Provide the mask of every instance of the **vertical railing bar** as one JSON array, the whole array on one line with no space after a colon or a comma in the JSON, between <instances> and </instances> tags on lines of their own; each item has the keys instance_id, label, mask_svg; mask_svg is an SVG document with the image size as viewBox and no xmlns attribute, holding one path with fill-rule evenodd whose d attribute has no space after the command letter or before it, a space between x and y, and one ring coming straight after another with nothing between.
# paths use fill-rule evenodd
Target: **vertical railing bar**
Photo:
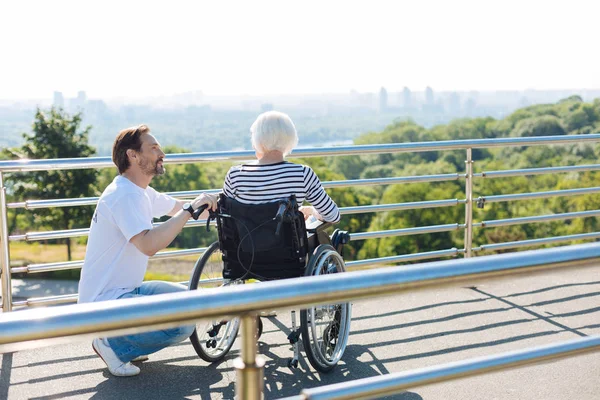
<instances>
[{"instance_id":1,"label":"vertical railing bar","mask_svg":"<svg viewBox=\"0 0 600 400\"><path fill-rule=\"evenodd\" d=\"M465 192L466 196L465 213L465 241L464 239L465 250L464 257L467 258L471 257L472 253L472 243L473 221L472 190L473 192L473 170L472 149L468 147L466 151L465 172Z\"/></svg>"},{"instance_id":2,"label":"vertical railing bar","mask_svg":"<svg viewBox=\"0 0 600 400\"><path fill-rule=\"evenodd\" d=\"M1 276L2 298L2 312L8 312L12 311L12 290L10 264L10 257L8 235L8 227L6 201L6 188L4 184L4 177L2 172L0 170L0 256Z\"/></svg>"},{"instance_id":3,"label":"vertical railing bar","mask_svg":"<svg viewBox=\"0 0 600 400\"><path fill-rule=\"evenodd\" d=\"M241 356L234 361L234 366L237 372L236 386L235 389L236 399L253 400L262 400L263 394L263 370L265 362L262 357L257 357L258 323L257 314L252 313L241 316L241 337L242 341L241 350Z\"/></svg>"}]
</instances>

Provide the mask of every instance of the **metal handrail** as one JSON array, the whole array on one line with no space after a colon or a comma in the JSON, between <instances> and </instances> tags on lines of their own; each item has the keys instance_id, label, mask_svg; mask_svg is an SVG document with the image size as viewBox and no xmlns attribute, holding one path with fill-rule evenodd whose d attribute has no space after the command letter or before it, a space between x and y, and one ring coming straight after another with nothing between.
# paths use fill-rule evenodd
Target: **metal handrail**
<instances>
[{"instance_id":1,"label":"metal handrail","mask_svg":"<svg viewBox=\"0 0 600 400\"><path fill-rule=\"evenodd\" d=\"M349 269L380 264L390 265L401 262L405 262L429 259L441 258L454 256L463 250L459 250L456 248L452 248L450 249L433 251L392 256L350 261L345 264Z\"/></svg>"},{"instance_id":2,"label":"metal handrail","mask_svg":"<svg viewBox=\"0 0 600 400\"><path fill-rule=\"evenodd\" d=\"M463 174L456 173L452 174L443 174L408 176L400 177L378 178L332 181L326 181L321 183L324 188L341 188L359 186L365 186L388 185L406 183L440 182L457 180L466 176ZM562 167L536 168L516 170L491 171L480 173L474 173L472 177L485 178L520 176L546 174L564 172L580 172L585 171L600 170L600 164L595 165L570 166ZM71 207L96 205L98 201L99 197L89 197L85 198L52 199L48 200L27 200L23 202L15 202L6 204L8 209L24 208L29 210L53 207ZM208 189L203 190L168 192L167 194L178 199L188 199L193 198L202 193L219 193L222 189ZM489 202L493 201L494 196L482 196ZM585 190L583 189L569 189L572 190Z\"/></svg>"},{"instance_id":3,"label":"metal handrail","mask_svg":"<svg viewBox=\"0 0 600 400\"><path fill-rule=\"evenodd\" d=\"M361 240L399 236L405 236L429 233L445 232L458 230L464 228L464 225L458 224L445 224L443 225L438 225L419 227L406 228L390 230L353 233L350 234L350 240Z\"/></svg>"},{"instance_id":4,"label":"metal handrail","mask_svg":"<svg viewBox=\"0 0 600 400\"><path fill-rule=\"evenodd\" d=\"M389 204L382 204L362 206L344 207L340 208L340 215L376 212L396 211L403 210L409 210L430 208L449 207L465 203L465 200L453 199L448 199L444 200L436 200L428 201L412 202Z\"/></svg>"},{"instance_id":5,"label":"metal handrail","mask_svg":"<svg viewBox=\"0 0 600 400\"><path fill-rule=\"evenodd\" d=\"M465 177L465 174L454 173L452 174L445 174L423 175L396 177L363 179L332 181L325 181L321 183L324 188L339 188L359 186L365 186L388 185L406 183L440 182L457 180ZM474 173L472 177L481 178L494 178L518 176L538 175L555 173L578 172L600 170L600 164L588 165L556 167L522 169L516 170L509 170L491 171L479 173ZM7 208L11 209L20 208L24 208L29 210L53 207L71 207L97 205L99 197L87 197L85 198L51 199L49 200L27 200L23 202L15 202L7 204ZM190 199L195 197L202 193L219 193L222 189L208 189L203 190L168 192L166 194L179 199ZM494 196L487 196L486 200L491 202L490 198Z\"/></svg>"},{"instance_id":6,"label":"metal handrail","mask_svg":"<svg viewBox=\"0 0 600 400\"><path fill-rule=\"evenodd\" d=\"M600 238L600 232L595 232L591 233L577 234L553 237L516 241L482 245L472 250L476 252L481 251L491 251L509 249L523 247L538 246L553 243L566 242L580 240L588 240Z\"/></svg>"},{"instance_id":7,"label":"metal handrail","mask_svg":"<svg viewBox=\"0 0 600 400\"><path fill-rule=\"evenodd\" d=\"M498 178L518 176L526 176L546 174L556 173L579 172L600 170L600 164L589 164L591 165L568 166L521 169L511 170L489 171L474 174L474 177L481 178Z\"/></svg>"},{"instance_id":8,"label":"metal handrail","mask_svg":"<svg viewBox=\"0 0 600 400\"><path fill-rule=\"evenodd\" d=\"M464 224L446 224L440 225L354 233L350 234L350 240L363 240L388 237L413 235L453 231L466 228ZM561 214L553 214L545 216L524 217L474 223L472 227L489 227L538 222L543 222L576 218L582 218L600 215L600 210L587 211ZM474 251L495 250L524 247L576 240L586 240L600 237L600 233L590 233L573 235L495 244L487 244L471 249ZM349 266L361 266L427 259L456 255L461 251L454 249L443 250L407 255L395 256L377 259L368 259L348 262ZM38 273L74 269L80 269L83 265L83 260L77 261L36 264L11 268L11 273ZM192 249L176 250L159 252L150 259L163 258L172 258L200 254L204 252L207 248L194 248ZM66 236L55 236L54 233L67 231L50 231L46 232L34 233L35 236L22 235L9 237L10 240L41 240ZM206 221L192 221L194 225L203 225ZM84 236L77 230L77 236Z\"/></svg>"},{"instance_id":9,"label":"metal handrail","mask_svg":"<svg viewBox=\"0 0 600 400\"><path fill-rule=\"evenodd\" d=\"M75 261L57 262L51 263L31 264L21 267L11 267L11 273L40 273L64 270L79 269L83 266L84 260L77 260ZM158 252L154 256L150 257L150 260L157 259L162 259L188 256L201 254L205 252L207 248L205 246L200 248L178 250L171 250Z\"/></svg>"},{"instance_id":10,"label":"metal handrail","mask_svg":"<svg viewBox=\"0 0 600 400\"><path fill-rule=\"evenodd\" d=\"M25 300L15 301L13 302L13 306L18 307L31 307L45 305L54 305L67 304L77 302L78 294L70 294L66 295L60 295L43 297L35 298L29 298Z\"/></svg>"},{"instance_id":11,"label":"metal handrail","mask_svg":"<svg viewBox=\"0 0 600 400\"><path fill-rule=\"evenodd\" d=\"M530 146L556 144L565 144L600 141L600 134L549 136L508 138L477 139L419 142L344 146L298 149L294 150L292 158L318 157L327 156L354 155L412 152L419 152L481 148L488 148L512 146ZM79 158L42 160L27 160L5 161L0 162L0 172L15 172L59 170L114 167L111 157L94 157L83 159ZM179 164L214 161L231 160L246 160L254 158L254 151L234 151L224 152L210 152L171 154L165 158L165 164Z\"/></svg>"},{"instance_id":12,"label":"metal handrail","mask_svg":"<svg viewBox=\"0 0 600 400\"><path fill-rule=\"evenodd\" d=\"M386 237L402 236L441 232L452 231L465 228L462 224L446 224L444 225L439 225L379 231L364 232L354 233L350 234L350 240L363 240ZM31 264L24 266L11 268L11 273L40 273L74 269L80 269L83 265L84 260L78 260L74 261L56 262L51 263ZM152 259L162 259L189 256L202 254L206 249L205 247L189 249L162 251L149 258ZM411 261L423 258L418 255L423 254L430 254L428 253L413 254L417 257L406 261ZM360 265L367 265L367 259ZM434 253L431 258L436 258ZM401 257L407 257L406 254ZM452 250L443 250L446 251L454 251ZM371 263L376 265L376 262Z\"/></svg>"},{"instance_id":13,"label":"metal handrail","mask_svg":"<svg viewBox=\"0 0 600 400\"><path fill-rule=\"evenodd\" d=\"M596 216L600 216L600 210L591 210L587 211L564 213L546 215L514 218L486 221L478 223L474 223L472 227L486 228L502 226L517 225L531 223L547 222L549 221L566 220L576 218L584 218Z\"/></svg>"},{"instance_id":14,"label":"metal handrail","mask_svg":"<svg viewBox=\"0 0 600 400\"><path fill-rule=\"evenodd\" d=\"M453 174L443 174L379 178L331 181L325 181L321 183L324 188L341 188L359 186L365 186L388 185L404 183L440 182L457 180L463 175L457 173ZM53 207L71 207L96 205L100 197L87 197L85 198L51 199L49 200L27 200L23 202L15 202L7 204L7 208L11 209L22 208L29 210ZM166 194L178 199L192 199L203 193L220 193L222 189L203 189L203 190L168 192Z\"/></svg>"},{"instance_id":15,"label":"metal handrail","mask_svg":"<svg viewBox=\"0 0 600 400\"><path fill-rule=\"evenodd\" d=\"M600 193L600 187L593 187L591 188L585 188L569 189L540 192L525 193L515 194L501 195L481 196L477 199L473 199L474 202L483 201L486 203L514 201L547 198L553 197L572 196L587 194Z\"/></svg>"},{"instance_id":16,"label":"metal handrail","mask_svg":"<svg viewBox=\"0 0 600 400\"><path fill-rule=\"evenodd\" d=\"M600 243L589 244L497 255L475 258L440 261L414 265L290 279L264 282L259 285L231 285L224 287L102 302L74 305L40 310L34 309L0 315L0 352L19 350L23 347L9 345L37 340L63 338L67 340L73 336L105 333L113 335L135 332L149 331L156 327L177 326L183 323L223 316L237 316L268 309L275 309L332 303L396 294L403 290L412 290L446 284L505 275L511 273L541 271L556 267L595 266L600 260Z\"/></svg>"},{"instance_id":17,"label":"metal handrail","mask_svg":"<svg viewBox=\"0 0 600 400\"><path fill-rule=\"evenodd\" d=\"M404 210L429 208L448 207L464 203L464 200L452 199L442 200L400 203L359 206L347 207L341 207L339 210L341 215L375 212ZM19 235L12 235L8 237L9 241L31 241L48 240L87 236L89 233L89 228L82 228L80 229L75 229L37 232L29 232ZM204 226L207 220L190 220L184 226L184 228L199 226ZM158 226L162 223L154 223L153 226Z\"/></svg>"},{"instance_id":18,"label":"metal handrail","mask_svg":"<svg viewBox=\"0 0 600 400\"><path fill-rule=\"evenodd\" d=\"M556 344L538 346L533 348L502 353L495 355L475 358L421 368L398 373L394 373L307 389L303 389L300 395L285 398L280 400L362 400L378 398L388 396L431 383L436 383L488 373L503 369L512 368L529 364L564 358L596 351L600 351L600 336L592 336L586 338L567 341Z\"/></svg>"},{"instance_id":19,"label":"metal handrail","mask_svg":"<svg viewBox=\"0 0 600 400\"><path fill-rule=\"evenodd\" d=\"M47 345L69 342L76 338L106 337L172 327L201 320L236 316L242 319L242 349L243 363L238 363L238 386L242 381L248 386L243 389L253 399L260 399L262 391L261 381L248 379L256 368L262 368L264 363L256 361L256 316L259 311L342 302L377 297L428 288L514 274L539 272L554 268L597 266L600 259L600 243L568 247L428 263L419 265L324 275L266 282L260 285L234 285L218 288L67 306L42 310L33 309L0 315L0 354ZM324 393L339 399L358 398L384 393L392 393L412 385L435 382L463 375L486 372L492 369L547 359L547 358L596 348L600 345L599 336L578 341L436 367L432 370L422 370L359 381L365 385L347 384L344 388L354 388L349 391L337 386L309 390L313 396ZM255 366L245 369L244 364ZM304 397L310 399L330 397Z\"/></svg>"}]
</instances>

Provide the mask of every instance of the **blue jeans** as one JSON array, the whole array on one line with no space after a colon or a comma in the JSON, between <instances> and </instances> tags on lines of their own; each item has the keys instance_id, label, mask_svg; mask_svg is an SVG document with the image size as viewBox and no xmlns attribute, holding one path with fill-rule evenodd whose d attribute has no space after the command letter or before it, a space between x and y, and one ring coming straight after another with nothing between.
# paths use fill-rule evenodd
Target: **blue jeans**
<instances>
[{"instance_id":1,"label":"blue jeans","mask_svg":"<svg viewBox=\"0 0 600 400\"><path fill-rule=\"evenodd\" d=\"M175 328L142 333L125 336L109 338L107 339L110 346L120 360L124 362L128 362L139 356L151 354L171 345L178 343L188 338L193 332L196 326L184 326ZM179 284L162 281L149 281L143 282L140 287L128 293L121 295L118 299L147 296L159 294L180 292L188 289Z\"/></svg>"}]
</instances>

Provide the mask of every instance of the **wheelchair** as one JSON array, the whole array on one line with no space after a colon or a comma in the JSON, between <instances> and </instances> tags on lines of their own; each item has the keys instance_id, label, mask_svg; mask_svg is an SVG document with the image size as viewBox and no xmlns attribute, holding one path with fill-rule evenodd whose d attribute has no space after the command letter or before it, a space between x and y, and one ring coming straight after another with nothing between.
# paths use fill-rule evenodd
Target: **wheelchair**
<instances>
[{"instance_id":1,"label":"wheelchair","mask_svg":"<svg viewBox=\"0 0 600 400\"><path fill-rule=\"evenodd\" d=\"M316 221L307 226L294 196L275 202L257 205L247 205L221 194L216 212L211 212L207 224L207 230L211 220L216 220L218 232L218 241L211 244L196 263L189 284L189 290L196 290L200 287L212 287L244 284L250 281L265 281L345 272L345 264L342 256L344 244L348 244L349 236L346 231L336 230L330 237L325 230L333 224ZM342 357L348 342L351 317L351 303L342 303L331 305L321 305L300 310L300 325L296 325L296 310L291 312L291 332L287 337L293 349L293 357L288 360L288 367L297 368L300 355L299 348L300 340L311 365L319 372L326 373L333 370ZM236 318L216 320L197 326L190 339L199 357L208 362L217 362L225 357L233 345L238 333L240 321ZM257 341L262 333L262 320L258 317ZM204 210L198 210L195 217Z\"/></svg>"}]
</instances>

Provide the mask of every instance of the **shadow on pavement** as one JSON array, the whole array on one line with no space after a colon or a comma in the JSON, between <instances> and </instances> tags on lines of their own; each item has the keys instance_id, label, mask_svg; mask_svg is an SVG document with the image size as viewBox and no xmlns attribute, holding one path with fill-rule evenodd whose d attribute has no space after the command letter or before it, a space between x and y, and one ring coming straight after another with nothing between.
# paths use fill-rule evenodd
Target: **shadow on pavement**
<instances>
[{"instance_id":1,"label":"shadow on pavement","mask_svg":"<svg viewBox=\"0 0 600 400\"><path fill-rule=\"evenodd\" d=\"M305 388L309 388L350 381L352 380L371 377L389 373L384 364L377 359L367 346L359 345L349 345L345 352L341 363L330 373L324 374L313 372L305 358L301 356L299 367L294 370L287 368L287 358L279 358L270 352L268 344L261 343L260 353L270 358L265 365L265 385L264 389L265 399L277 399L297 395ZM422 400L421 396L412 392L405 392L397 395L385 397L390 400ZM366 357L371 360L365 361Z\"/></svg>"},{"instance_id":2,"label":"shadow on pavement","mask_svg":"<svg viewBox=\"0 0 600 400\"><path fill-rule=\"evenodd\" d=\"M198 395L202 399L210 399L211 395L226 399L234 399L234 381L222 387L211 387L227 377L223 373L223 369L217 370L218 365L179 366L170 364L170 359L166 362L162 361L145 363L141 366L142 372L139 376L127 378L120 378L110 375L107 370L103 368L103 374L106 379L96 386L88 388L59 393L49 396L32 397L31 400L46 400L77 396L93 399L126 399L130 400L169 399L180 399Z\"/></svg>"},{"instance_id":3,"label":"shadow on pavement","mask_svg":"<svg viewBox=\"0 0 600 400\"><path fill-rule=\"evenodd\" d=\"M8 399L8 392L11 379L13 353L7 353L5 354L0 354L0 357L2 361L0 365L0 399Z\"/></svg>"}]
</instances>

